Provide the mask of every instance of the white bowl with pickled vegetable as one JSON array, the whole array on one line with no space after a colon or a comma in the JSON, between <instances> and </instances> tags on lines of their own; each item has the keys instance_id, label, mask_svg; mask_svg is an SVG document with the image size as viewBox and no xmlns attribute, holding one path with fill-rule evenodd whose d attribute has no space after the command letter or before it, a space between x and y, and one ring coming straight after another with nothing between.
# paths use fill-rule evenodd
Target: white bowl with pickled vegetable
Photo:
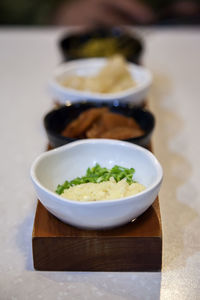
<instances>
[{"instance_id":1,"label":"white bowl with pickled vegetable","mask_svg":"<svg viewBox=\"0 0 200 300\"><path fill-rule=\"evenodd\" d=\"M90 89L81 90L79 89L82 84L78 78L91 78L100 74L101 70L106 66L108 59L104 58L91 58L89 59L79 59L59 65L55 70L52 77L49 82L49 91L52 97L58 102L62 104L79 102L86 100L90 102L106 102L111 103L115 101L123 102L127 103L130 102L136 105L141 105L144 101L152 83L152 75L149 70L139 65L127 62L127 69L134 83L134 85L123 90L114 90L119 88L120 84L123 87L125 83L123 71L122 70L122 75L116 73L121 68L117 68L113 70L110 67L100 78L98 82L91 82L87 85ZM110 84L112 84L113 92L102 92L105 86ZM73 85L68 87L66 83L69 78L73 78ZM114 77L121 77L121 80L116 81ZM94 87L100 88L100 91L95 91ZM76 78L73 76L79 76ZM70 79L70 85L72 82Z\"/></svg>"},{"instance_id":2,"label":"white bowl with pickled vegetable","mask_svg":"<svg viewBox=\"0 0 200 300\"><path fill-rule=\"evenodd\" d=\"M111 228L125 224L136 218L144 212L153 203L157 196L161 185L163 174L161 165L153 154L149 151L139 146L126 142L107 139L88 139L74 142L44 153L39 156L33 163L31 169L31 177L38 197L44 206L54 215L62 221L69 224L80 228L93 229L102 229ZM137 194L111 200L85 201L80 201L67 199L55 192L58 186L63 184L66 181L71 181L75 178L84 176L88 168L93 168L96 164L109 169L116 165L126 168L134 168L133 180L145 186L145 189Z\"/></svg>"}]
</instances>

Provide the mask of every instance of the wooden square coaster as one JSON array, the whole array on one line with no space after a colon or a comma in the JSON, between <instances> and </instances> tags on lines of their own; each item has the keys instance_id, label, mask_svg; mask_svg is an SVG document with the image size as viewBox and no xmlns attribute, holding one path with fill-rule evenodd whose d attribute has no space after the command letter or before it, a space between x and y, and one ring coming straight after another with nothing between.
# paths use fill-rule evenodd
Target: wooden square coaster
<instances>
[{"instance_id":1,"label":"wooden square coaster","mask_svg":"<svg viewBox=\"0 0 200 300\"><path fill-rule=\"evenodd\" d=\"M34 266L36 270L50 271L160 271L162 262L162 235L159 202L158 197L151 207L144 213L134 221L118 228L110 230L86 230L78 229L62 222L48 212L44 206L38 201L33 230L32 238L33 256Z\"/></svg>"}]
</instances>

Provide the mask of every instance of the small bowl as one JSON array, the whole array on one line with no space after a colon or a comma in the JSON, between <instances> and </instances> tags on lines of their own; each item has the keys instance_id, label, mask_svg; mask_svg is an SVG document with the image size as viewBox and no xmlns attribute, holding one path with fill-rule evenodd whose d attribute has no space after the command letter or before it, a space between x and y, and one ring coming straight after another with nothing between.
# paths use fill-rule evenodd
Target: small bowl
<instances>
[{"instance_id":1,"label":"small bowl","mask_svg":"<svg viewBox=\"0 0 200 300\"><path fill-rule=\"evenodd\" d=\"M144 212L153 203L157 196L161 185L163 175L162 168L155 156L149 151L139 146L126 142L103 139L92 139L88 140L77 141L53 150L41 154L33 163L31 169L31 177L38 197L47 210L62 221L76 227L88 229L103 229L116 227L127 223L136 218ZM62 198L62 197L54 192L58 184L62 183L66 180L71 180L76 177L84 175L88 167L94 166L97 162L102 166L110 168L117 164L128 168L132 167L136 169L134 179L144 185L146 189L138 194L120 199L85 202L81 202Z\"/></svg>"},{"instance_id":2,"label":"small bowl","mask_svg":"<svg viewBox=\"0 0 200 300\"><path fill-rule=\"evenodd\" d=\"M112 102L117 99L118 101L125 102L130 102L136 105L139 105L143 103L150 88L152 81L152 77L151 72L147 69L141 66L132 63L128 63L128 68L132 77L136 83L136 86L120 92L112 93L99 93L87 91L83 91L77 90L71 88L65 87L60 83L63 79L70 75L76 74L80 76L92 76L98 73L102 67L106 65L107 59L105 58L92 58L88 59L80 59L64 63L58 66L54 72L52 77L49 82L48 87L50 95L58 102L61 104L65 104L67 102L76 102L83 101L86 99L92 102Z\"/></svg>"},{"instance_id":3,"label":"small bowl","mask_svg":"<svg viewBox=\"0 0 200 300\"><path fill-rule=\"evenodd\" d=\"M47 113L44 119L44 125L49 141L50 147L55 148L80 139L76 138L72 138L66 137L61 135L61 133L68 123L69 123L79 116L79 114L88 109L98 107L109 107L110 111L115 113L119 113L125 116L129 117L133 117L144 131L145 132L143 136L127 139L126 141L145 147L149 145L150 141L155 125L155 119L152 113L145 109L137 107L135 108L128 104L120 103L116 102L111 104L99 103L89 103L81 103L71 104L68 106L62 106Z\"/></svg>"},{"instance_id":4,"label":"small bowl","mask_svg":"<svg viewBox=\"0 0 200 300\"><path fill-rule=\"evenodd\" d=\"M143 43L141 39L138 35L131 33L126 29L117 27L111 28L98 28L94 30L85 30L82 32L76 32L64 35L59 42L59 47L62 53L63 57L65 61L72 60L81 58L98 57L102 57L109 56L114 54L119 53L125 56L130 62L139 63L141 58L144 47ZM87 44L97 39L101 44L98 48L96 44L94 49L88 53L80 53L77 49L79 50ZM112 48L108 53L108 44L104 49L101 42L105 45L105 38L106 40L110 39L115 40L116 48Z\"/></svg>"}]
</instances>

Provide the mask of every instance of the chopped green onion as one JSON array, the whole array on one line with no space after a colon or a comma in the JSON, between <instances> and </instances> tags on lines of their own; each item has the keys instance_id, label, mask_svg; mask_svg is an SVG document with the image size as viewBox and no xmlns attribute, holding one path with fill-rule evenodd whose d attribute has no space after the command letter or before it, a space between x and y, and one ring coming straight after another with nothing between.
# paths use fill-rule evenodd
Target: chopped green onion
<instances>
[{"instance_id":1,"label":"chopped green onion","mask_svg":"<svg viewBox=\"0 0 200 300\"><path fill-rule=\"evenodd\" d=\"M133 174L135 173L135 169L134 168L130 168L130 169L120 166L116 165L111 169L103 168L98 164L97 163L94 167L90 168L87 169L86 174L85 176L79 177L76 178L70 181L65 181L62 185L58 184L56 191L57 194L62 194L66 188L67 189L68 189L72 186L86 183L90 182L94 183L98 183L102 182L109 181L112 176L116 182L118 182L125 178L128 184L131 184L136 181L133 180Z\"/></svg>"}]
</instances>

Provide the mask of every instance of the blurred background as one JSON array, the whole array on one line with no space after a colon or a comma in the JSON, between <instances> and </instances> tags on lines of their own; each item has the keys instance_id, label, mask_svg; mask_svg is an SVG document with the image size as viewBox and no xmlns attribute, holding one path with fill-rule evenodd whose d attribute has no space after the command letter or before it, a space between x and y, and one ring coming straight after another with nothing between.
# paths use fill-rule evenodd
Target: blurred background
<instances>
[{"instance_id":1,"label":"blurred background","mask_svg":"<svg viewBox=\"0 0 200 300\"><path fill-rule=\"evenodd\" d=\"M41 1L37 0L0 0L0 25L3 26L19 26L34 25L38 26L47 25L63 25L100 26L127 25L152 25L156 24L163 25L177 24L179 25L200 24L200 0L45 0Z\"/></svg>"}]
</instances>

